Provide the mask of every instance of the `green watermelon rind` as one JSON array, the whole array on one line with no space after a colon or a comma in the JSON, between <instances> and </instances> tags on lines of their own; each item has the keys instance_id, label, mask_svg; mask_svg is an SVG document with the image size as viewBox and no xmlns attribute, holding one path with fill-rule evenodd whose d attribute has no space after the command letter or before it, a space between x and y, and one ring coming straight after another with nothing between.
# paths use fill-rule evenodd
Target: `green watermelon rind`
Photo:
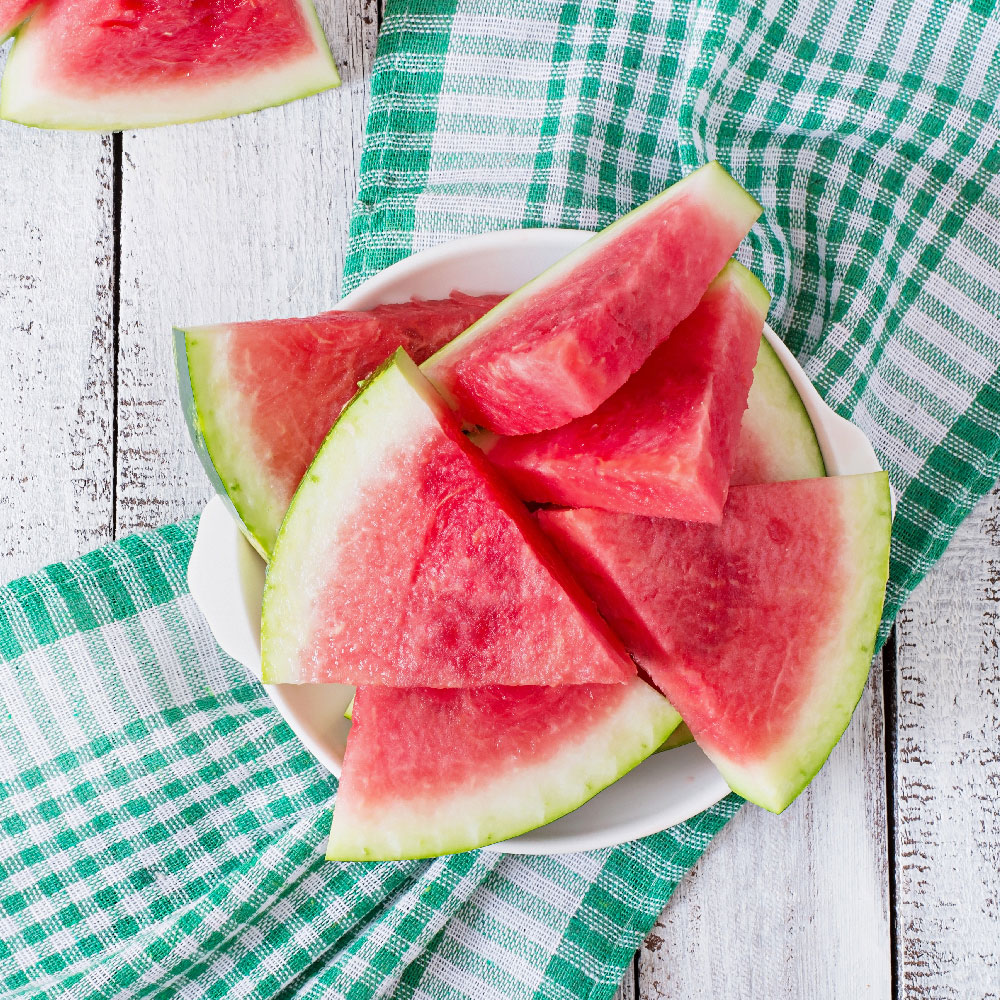
<instances>
[{"instance_id":1,"label":"green watermelon rind","mask_svg":"<svg viewBox=\"0 0 1000 1000\"><path fill-rule=\"evenodd\" d=\"M755 274L734 258L727 262L720 272L715 281L728 278L738 287L754 311L762 317L766 317L771 304L771 294Z\"/></svg>"},{"instance_id":2,"label":"green watermelon rind","mask_svg":"<svg viewBox=\"0 0 1000 1000\"><path fill-rule=\"evenodd\" d=\"M680 721L677 713L662 696L638 677L617 709L586 732L577 732L555 756L534 765L494 774L488 761L482 762L490 777L452 789L453 795L424 799L423 808L402 802L389 809L379 809L377 815L343 814L336 803L326 858L341 861L371 861L425 858L466 851L502 842L556 820L580 806L645 760L663 743Z\"/></svg>"},{"instance_id":3,"label":"green watermelon rind","mask_svg":"<svg viewBox=\"0 0 1000 1000\"><path fill-rule=\"evenodd\" d=\"M722 214L730 213L746 218L748 230L763 211L762 206L731 177L718 161L713 160L690 173L653 198L636 208L590 238L544 271L511 294L422 364L420 368L453 409L458 409L457 400L435 376L435 371L468 348L471 343L488 332L496 322L534 296L543 293L548 285L558 280L597 250L618 237L631 226L699 183L714 184L714 201Z\"/></svg>"},{"instance_id":4,"label":"green watermelon rind","mask_svg":"<svg viewBox=\"0 0 1000 1000\"><path fill-rule=\"evenodd\" d=\"M51 92L46 101L44 86L33 76L34 63L44 66L45 50L53 45L45 36L45 21L39 18L40 27L32 27L32 20L22 21L12 33L15 37L0 84L0 118L30 127L67 130L111 132L227 118L284 104L339 86L342 80L311 0L297 0L315 47L309 54L282 66L247 72L233 79L188 90L137 86L127 91L135 110L124 114L119 110L107 112L111 100L107 94L93 99L73 98L59 91ZM160 115L156 111L158 98L173 101L178 110ZM179 109L199 101L203 108L193 113ZM219 97L227 86L230 93L216 105L211 104L211 96Z\"/></svg>"},{"instance_id":5,"label":"green watermelon rind","mask_svg":"<svg viewBox=\"0 0 1000 1000\"><path fill-rule=\"evenodd\" d=\"M827 685L815 685L799 712L797 727L785 737L783 745L752 766L740 766L703 747L732 790L775 814L783 811L818 773L847 727L865 688L874 654L888 576L892 513L887 472L836 477L847 494L842 501L843 521L850 534L840 552L848 577L844 582L844 591L849 597L832 647L816 650L813 657L819 675L828 677Z\"/></svg>"},{"instance_id":6,"label":"green watermelon rind","mask_svg":"<svg viewBox=\"0 0 1000 1000\"><path fill-rule=\"evenodd\" d=\"M173 329L175 361L181 406L193 445L203 467L215 490L226 502L248 540L264 559L268 559L284 513L270 480L263 476L260 464L252 450L245 435L234 436L228 431L232 426L247 423L241 412L240 395L233 391L225 374L215 375L219 365L224 365L224 359L219 349L225 336L225 327ZM273 507L262 509L262 500L265 496L273 500Z\"/></svg>"}]
</instances>

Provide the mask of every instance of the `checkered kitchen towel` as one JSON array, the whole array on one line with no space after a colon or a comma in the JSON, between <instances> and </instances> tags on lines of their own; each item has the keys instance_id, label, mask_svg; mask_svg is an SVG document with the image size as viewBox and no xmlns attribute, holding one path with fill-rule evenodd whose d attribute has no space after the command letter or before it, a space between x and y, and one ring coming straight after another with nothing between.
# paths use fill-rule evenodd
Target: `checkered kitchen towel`
<instances>
[{"instance_id":1,"label":"checkered kitchen towel","mask_svg":"<svg viewBox=\"0 0 1000 1000\"><path fill-rule=\"evenodd\" d=\"M887 623L973 503L997 478L1000 185L998 178L999 27L986 4L792 2L767 6L718 0L693 3L388 0L375 72L369 134L349 264L352 283L412 251L452 236L508 225L598 227L710 157L718 157L766 207L744 257L775 291L772 320L829 401L862 425L872 438L900 493ZM335 865L321 860L334 782L320 772L242 669L218 651L183 584L193 522L132 538L0 589L0 995L36 998L263 997L609 998L634 947L679 879L736 807L734 799L671 831L622 848L548 860L481 852L424 863Z\"/></svg>"}]
</instances>

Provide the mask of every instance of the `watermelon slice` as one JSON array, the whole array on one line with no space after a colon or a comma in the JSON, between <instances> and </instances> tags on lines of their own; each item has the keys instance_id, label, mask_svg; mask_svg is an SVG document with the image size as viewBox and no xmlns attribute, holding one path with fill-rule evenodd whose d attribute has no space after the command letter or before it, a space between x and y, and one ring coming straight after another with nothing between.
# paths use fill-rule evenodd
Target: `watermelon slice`
<instances>
[{"instance_id":1,"label":"watermelon slice","mask_svg":"<svg viewBox=\"0 0 1000 1000\"><path fill-rule=\"evenodd\" d=\"M365 686L359 687L335 807L327 858L366 861L427 857L468 850L505 840L551 821L581 805L654 752L678 724L678 715L665 699L639 678L626 684L543 687L491 687L443 690Z\"/></svg>"},{"instance_id":2,"label":"watermelon slice","mask_svg":"<svg viewBox=\"0 0 1000 1000\"><path fill-rule=\"evenodd\" d=\"M339 413L356 392L359 384L399 346L421 362L499 301L499 296L472 297L455 292L450 299L384 305L367 312L332 311L311 318L230 324L175 330L177 363L182 402L192 438L208 474L220 492L228 496L251 541L267 559L294 490Z\"/></svg>"},{"instance_id":3,"label":"watermelon slice","mask_svg":"<svg viewBox=\"0 0 1000 1000\"><path fill-rule=\"evenodd\" d=\"M466 421L504 435L522 435L550 429L592 412L619 388L692 310L759 216L762 208L715 162L705 165L600 233L508 298L424 364L425 373Z\"/></svg>"},{"instance_id":4,"label":"watermelon slice","mask_svg":"<svg viewBox=\"0 0 1000 1000\"><path fill-rule=\"evenodd\" d=\"M481 453L464 437L453 414L403 351L399 349L343 412L297 490L276 543L263 598L262 653L264 682L332 682L427 687L473 687L488 684L522 685L623 683L635 674L631 660L529 515Z\"/></svg>"},{"instance_id":5,"label":"watermelon slice","mask_svg":"<svg viewBox=\"0 0 1000 1000\"><path fill-rule=\"evenodd\" d=\"M540 511L539 519L647 674L677 708L701 747L735 791L769 810L781 812L820 768L845 729L864 686L872 657L887 577L891 517L887 475L875 474L731 488L722 523L716 526L592 510Z\"/></svg>"},{"instance_id":6,"label":"watermelon slice","mask_svg":"<svg viewBox=\"0 0 1000 1000\"><path fill-rule=\"evenodd\" d=\"M517 493L526 500L716 523L721 519L770 296L754 275L733 259L714 280L697 307L652 354L640 370L594 412L556 429L518 437L494 437L484 443L491 461L504 471Z\"/></svg>"},{"instance_id":7,"label":"watermelon slice","mask_svg":"<svg viewBox=\"0 0 1000 1000\"><path fill-rule=\"evenodd\" d=\"M798 480L826 476L826 470L819 443L810 418L793 382L778 356L766 339L762 339L753 375L753 381L742 423L733 472L729 483L736 485Z\"/></svg>"},{"instance_id":8,"label":"watermelon slice","mask_svg":"<svg viewBox=\"0 0 1000 1000\"><path fill-rule=\"evenodd\" d=\"M4 0L0 15L0 37L23 23L7 62L0 93L0 117L29 125L53 128L115 130L224 117L290 101L340 84L338 73L310 0L155 0L38 0L26 4Z\"/></svg>"}]
</instances>

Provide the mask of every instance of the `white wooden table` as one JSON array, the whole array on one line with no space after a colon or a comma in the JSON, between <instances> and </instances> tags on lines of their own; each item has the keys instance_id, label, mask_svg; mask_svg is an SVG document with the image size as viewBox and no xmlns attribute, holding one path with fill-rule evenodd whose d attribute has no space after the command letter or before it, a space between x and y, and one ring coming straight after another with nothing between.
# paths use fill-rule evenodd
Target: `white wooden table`
<instances>
[{"instance_id":1,"label":"white wooden table","mask_svg":"<svg viewBox=\"0 0 1000 1000\"><path fill-rule=\"evenodd\" d=\"M6 362L0 368L0 581L128 533L185 517L201 508L211 491L188 442L176 398L169 331L172 323L210 322L316 312L336 302L350 206L355 192L377 22L376 0L324 0L319 11L345 81L341 90L239 119L114 136L38 132L0 122L0 328ZM811 788L780 818L746 807L722 834L672 900L624 978L622 997L770 1000L774 998L994 998L1000 994L1000 495L994 492L964 525L940 564L909 602L847 734Z\"/></svg>"}]
</instances>

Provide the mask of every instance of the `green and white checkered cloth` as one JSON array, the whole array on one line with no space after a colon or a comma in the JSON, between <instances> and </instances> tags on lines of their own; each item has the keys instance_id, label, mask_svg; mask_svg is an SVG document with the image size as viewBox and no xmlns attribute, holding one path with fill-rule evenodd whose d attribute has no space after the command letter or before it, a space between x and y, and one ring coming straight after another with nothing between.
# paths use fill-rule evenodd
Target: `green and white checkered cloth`
<instances>
[{"instance_id":1,"label":"green and white checkered cloth","mask_svg":"<svg viewBox=\"0 0 1000 1000\"><path fill-rule=\"evenodd\" d=\"M766 208L743 257L775 291L771 319L829 401L869 432L900 494L886 625L946 543L956 524L997 478L1000 340L999 23L980 2L837 3L821 0L756 5L723 0L696 3L388 0L373 80L373 99L349 264L349 284L434 241L492 228L531 225L598 228L708 158L718 157ZM609 998L635 946L681 877L738 805L735 798L668 832L616 849L544 860L480 852L422 863L334 864L321 860L335 782L315 765L244 670L219 651L186 590L184 575L195 525L188 521L43 571L0 589L0 994L37 998L469 998Z\"/></svg>"}]
</instances>

